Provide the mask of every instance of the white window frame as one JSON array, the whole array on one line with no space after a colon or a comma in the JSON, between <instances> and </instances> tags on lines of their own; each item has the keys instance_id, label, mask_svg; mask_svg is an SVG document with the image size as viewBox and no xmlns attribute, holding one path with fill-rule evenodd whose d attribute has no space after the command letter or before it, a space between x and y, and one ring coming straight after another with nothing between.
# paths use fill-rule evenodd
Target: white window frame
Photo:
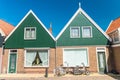
<instances>
[{"instance_id":1,"label":"white window frame","mask_svg":"<svg viewBox=\"0 0 120 80\"><path fill-rule=\"evenodd\" d=\"M63 49L63 65L64 67L75 67L75 66L69 66L69 63L68 62L64 62L64 52L65 50L71 50L71 49L82 50L82 49L86 49L86 51L87 53L86 54L87 54L87 63L88 63L85 67L89 67L89 51L88 48L65 48ZM81 63L78 66L80 66L83 67L83 65L81 65ZM68 65L68 66L65 66L65 65ZM77 65L76 66L77 66Z\"/></svg>"},{"instance_id":2,"label":"white window frame","mask_svg":"<svg viewBox=\"0 0 120 80\"><path fill-rule=\"evenodd\" d=\"M43 48L40 49L36 48L38 49L32 48L34 49L29 48L31 49L28 48L24 50L24 67L49 67L49 49L41 49ZM47 52L48 56L48 65L44 66L27 66L26 63L26 58L27 50L35 51L39 51L46 50L48 53Z\"/></svg>"},{"instance_id":3,"label":"white window frame","mask_svg":"<svg viewBox=\"0 0 120 80\"><path fill-rule=\"evenodd\" d=\"M114 43L119 43L120 41L119 33L118 30L116 31L114 31L111 35L113 42ZM115 41L115 34L119 35L116 37L118 37L118 41Z\"/></svg>"},{"instance_id":4,"label":"white window frame","mask_svg":"<svg viewBox=\"0 0 120 80\"><path fill-rule=\"evenodd\" d=\"M29 40L36 39L36 27L25 27L24 30L24 40ZM30 29L30 33L31 33L31 29L35 28L33 29L35 29L35 35L34 33L35 37L34 38L30 37L28 39L26 36L26 29Z\"/></svg>"},{"instance_id":5,"label":"white window frame","mask_svg":"<svg viewBox=\"0 0 120 80\"><path fill-rule=\"evenodd\" d=\"M74 26L76 27L70 27L70 38L80 38L80 27L78 26ZM71 32L72 28L78 28L79 30L78 29L79 34L78 32L79 35L76 37L72 36L72 30Z\"/></svg>"},{"instance_id":6,"label":"white window frame","mask_svg":"<svg viewBox=\"0 0 120 80\"><path fill-rule=\"evenodd\" d=\"M90 26L82 26L82 38L92 38L93 36L92 31L92 27ZM83 29L87 27L88 28L90 28L90 36L84 36L84 34Z\"/></svg>"}]
</instances>

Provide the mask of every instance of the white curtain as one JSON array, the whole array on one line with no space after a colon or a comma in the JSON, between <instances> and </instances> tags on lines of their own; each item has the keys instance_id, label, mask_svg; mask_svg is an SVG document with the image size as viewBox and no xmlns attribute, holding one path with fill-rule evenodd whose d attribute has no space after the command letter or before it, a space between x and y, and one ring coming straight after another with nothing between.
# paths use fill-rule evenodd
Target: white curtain
<instances>
[{"instance_id":1,"label":"white curtain","mask_svg":"<svg viewBox=\"0 0 120 80\"><path fill-rule=\"evenodd\" d=\"M32 28L31 31L31 38L35 38L35 28Z\"/></svg>"},{"instance_id":2,"label":"white curtain","mask_svg":"<svg viewBox=\"0 0 120 80\"><path fill-rule=\"evenodd\" d=\"M36 54L35 50L34 52L32 51L26 51L26 66L32 66L32 63L35 58Z\"/></svg>"},{"instance_id":3,"label":"white curtain","mask_svg":"<svg viewBox=\"0 0 120 80\"><path fill-rule=\"evenodd\" d=\"M79 37L79 28L71 28L71 37Z\"/></svg>"},{"instance_id":4,"label":"white curtain","mask_svg":"<svg viewBox=\"0 0 120 80\"><path fill-rule=\"evenodd\" d=\"M83 37L91 37L91 28L89 27L83 27Z\"/></svg>"},{"instance_id":5,"label":"white curtain","mask_svg":"<svg viewBox=\"0 0 120 80\"><path fill-rule=\"evenodd\" d=\"M25 32L25 38L30 38L30 29L26 29Z\"/></svg>"},{"instance_id":6,"label":"white curtain","mask_svg":"<svg viewBox=\"0 0 120 80\"><path fill-rule=\"evenodd\" d=\"M42 66L48 66L48 52L46 51L40 51L39 54L39 56L42 62Z\"/></svg>"},{"instance_id":7,"label":"white curtain","mask_svg":"<svg viewBox=\"0 0 120 80\"><path fill-rule=\"evenodd\" d=\"M77 65L82 66L81 63L84 63L86 67L88 64L88 58L87 49L66 49L64 50L63 59L63 63L64 61L63 65L66 66L68 65L70 67L75 67ZM67 63L67 64L66 65L66 63Z\"/></svg>"},{"instance_id":8,"label":"white curtain","mask_svg":"<svg viewBox=\"0 0 120 80\"><path fill-rule=\"evenodd\" d=\"M48 51L47 50L45 51L26 51L26 57L25 61L26 59L26 64L25 65L29 67L31 67L34 60L36 56L37 52L39 52L39 56L42 62L42 65L41 66L48 66ZM37 65L39 66L41 65Z\"/></svg>"}]
</instances>

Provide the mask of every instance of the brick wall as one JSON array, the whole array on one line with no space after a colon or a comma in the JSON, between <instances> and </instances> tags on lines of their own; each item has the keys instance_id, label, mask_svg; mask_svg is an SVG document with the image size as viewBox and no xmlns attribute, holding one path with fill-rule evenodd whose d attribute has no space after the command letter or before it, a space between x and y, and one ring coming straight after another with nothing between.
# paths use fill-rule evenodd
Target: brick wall
<instances>
[{"instance_id":1,"label":"brick wall","mask_svg":"<svg viewBox=\"0 0 120 80\"><path fill-rule=\"evenodd\" d=\"M98 72L97 61L96 51L96 47L94 46L86 47L88 46L84 47L86 46L82 47L57 47L56 51L57 53L56 52L57 56L56 54L57 59L56 57L57 61L56 59L57 66L61 66L59 65L63 64L63 49L66 48L88 48L88 53L89 57L88 55L89 63L89 65L88 70L92 72ZM106 60L108 60L109 53L107 47L106 50Z\"/></svg>"},{"instance_id":2,"label":"brick wall","mask_svg":"<svg viewBox=\"0 0 120 80\"><path fill-rule=\"evenodd\" d=\"M0 48L0 72L1 74L1 70L2 60L2 48Z\"/></svg>"},{"instance_id":3,"label":"brick wall","mask_svg":"<svg viewBox=\"0 0 120 80\"><path fill-rule=\"evenodd\" d=\"M2 73L7 73L8 64L8 60L9 56L8 58L9 50L6 49L3 54L2 57ZM7 54L6 55L6 53L7 53Z\"/></svg>"},{"instance_id":4,"label":"brick wall","mask_svg":"<svg viewBox=\"0 0 120 80\"><path fill-rule=\"evenodd\" d=\"M49 51L50 55L49 53L49 66L48 71L49 73L53 72L53 71L55 67L55 63L56 61L56 66L61 66L59 65L63 64L63 49L66 48L88 48L88 55L89 55L88 57L89 61L89 65L88 69L92 72L98 72L97 61L96 50L96 46L92 46L86 47L88 46L84 47L86 46L82 47L57 47L56 50L53 48L52 47ZM45 68L41 67L31 67L27 68L29 67L24 67L24 49L16 49L18 50L17 57L17 73L45 73L46 68L44 67ZM2 73L6 73L7 72L8 64L8 60L9 56L8 58L9 51L7 48L4 52L2 65ZM109 53L107 47L106 49L106 59L107 61L109 57ZM56 59L55 61L55 57L56 55ZM117 67L118 68L120 65Z\"/></svg>"},{"instance_id":5,"label":"brick wall","mask_svg":"<svg viewBox=\"0 0 120 80\"><path fill-rule=\"evenodd\" d=\"M45 73L46 68L44 67L31 67L27 68L29 67L24 67L24 49L16 49L18 50L17 55L17 73ZM53 70L55 67L55 49L53 48L49 50L49 63L48 72L53 72ZM7 73L8 65L8 61L9 51L10 50L6 49L3 56L2 69L2 73Z\"/></svg>"},{"instance_id":6,"label":"brick wall","mask_svg":"<svg viewBox=\"0 0 120 80\"><path fill-rule=\"evenodd\" d=\"M113 47L113 53L114 59L113 57L114 60L115 68L119 73L120 71L120 47Z\"/></svg>"}]
</instances>

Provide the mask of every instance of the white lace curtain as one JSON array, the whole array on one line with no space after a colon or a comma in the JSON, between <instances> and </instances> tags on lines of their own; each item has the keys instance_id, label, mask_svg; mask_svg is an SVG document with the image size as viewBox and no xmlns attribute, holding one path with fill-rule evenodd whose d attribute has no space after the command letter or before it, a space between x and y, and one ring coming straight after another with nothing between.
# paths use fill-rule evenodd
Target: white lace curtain
<instances>
[{"instance_id":1,"label":"white lace curtain","mask_svg":"<svg viewBox=\"0 0 120 80\"><path fill-rule=\"evenodd\" d=\"M35 59L37 52L37 51L26 51L26 58L25 56L26 60L25 58L26 62L25 61L26 64L25 65L30 67L31 65L32 67L32 64ZM42 65L41 66L48 66L48 52L46 51L38 51L39 55L40 58L42 62ZM41 65L37 65L39 66Z\"/></svg>"}]
</instances>

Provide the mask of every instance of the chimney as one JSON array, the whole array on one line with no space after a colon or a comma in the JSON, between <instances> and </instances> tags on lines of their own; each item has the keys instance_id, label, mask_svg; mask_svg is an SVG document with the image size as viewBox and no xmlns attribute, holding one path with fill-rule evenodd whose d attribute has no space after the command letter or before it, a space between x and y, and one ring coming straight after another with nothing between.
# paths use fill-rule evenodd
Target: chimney
<instances>
[{"instance_id":1,"label":"chimney","mask_svg":"<svg viewBox=\"0 0 120 80\"><path fill-rule=\"evenodd\" d=\"M52 23L50 23L50 26L49 31L52 35Z\"/></svg>"}]
</instances>

